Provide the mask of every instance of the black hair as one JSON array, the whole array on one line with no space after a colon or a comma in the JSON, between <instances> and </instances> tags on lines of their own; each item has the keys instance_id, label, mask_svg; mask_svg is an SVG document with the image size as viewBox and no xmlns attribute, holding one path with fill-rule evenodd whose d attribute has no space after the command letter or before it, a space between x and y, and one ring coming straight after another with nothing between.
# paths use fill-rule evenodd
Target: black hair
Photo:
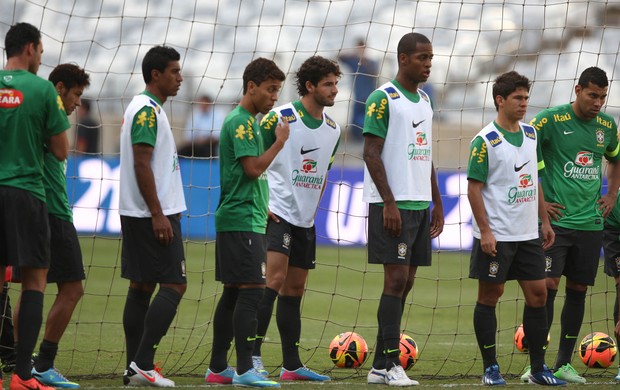
<instances>
[{"instance_id":1,"label":"black hair","mask_svg":"<svg viewBox=\"0 0 620 390\"><path fill-rule=\"evenodd\" d=\"M332 73L337 77L341 77L341 73L338 63L320 56L313 56L303 62L296 74L297 84L297 90L300 96L305 96L308 92L305 83L309 81L312 85L317 86L322 79Z\"/></svg>"},{"instance_id":2,"label":"black hair","mask_svg":"<svg viewBox=\"0 0 620 390\"><path fill-rule=\"evenodd\" d=\"M174 48L166 46L155 46L147 52L142 62L142 70L143 78L146 84L150 83L152 79L152 71L157 70L163 73L170 62L180 60L180 55Z\"/></svg>"}]
</instances>

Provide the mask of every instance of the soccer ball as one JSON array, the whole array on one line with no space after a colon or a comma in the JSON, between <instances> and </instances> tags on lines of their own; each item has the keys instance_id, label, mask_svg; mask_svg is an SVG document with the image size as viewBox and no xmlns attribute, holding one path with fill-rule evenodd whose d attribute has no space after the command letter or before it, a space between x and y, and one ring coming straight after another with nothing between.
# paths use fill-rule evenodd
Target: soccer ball
<instances>
[{"instance_id":1,"label":"soccer ball","mask_svg":"<svg viewBox=\"0 0 620 390\"><path fill-rule=\"evenodd\" d=\"M355 368L362 365L368 355L368 349L366 341L364 340L362 336L354 332L345 332L336 336L331 342L329 348L329 354L332 361L337 367L344 368Z\"/></svg>"},{"instance_id":2,"label":"soccer ball","mask_svg":"<svg viewBox=\"0 0 620 390\"><path fill-rule=\"evenodd\" d=\"M417 345L413 338L405 334L401 334L399 346L400 350L400 361L403 369L407 370L411 368L417 361L418 357L418 352Z\"/></svg>"},{"instance_id":3,"label":"soccer ball","mask_svg":"<svg viewBox=\"0 0 620 390\"><path fill-rule=\"evenodd\" d=\"M516 331L515 330L514 339L515 347L521 352L527 353L528 351L528 343L523 330L523 324L520 324ZM546 347L548 347L550 342L550 334L548 334L546 345Z\"/></svg>"},{"instance_id":4,"label":"soccer ball","mask_svg":"<svg viewBox=\"0 0 620 390\"><path fill-rule=\"evenodd\" d=\"M583 363L588 367L597 368L606 368L612 365L617 355L617 348L613 339L605 333L599 332L594 332L584 337L580 345L579 354Z\"/></svg>"}]
</instances>

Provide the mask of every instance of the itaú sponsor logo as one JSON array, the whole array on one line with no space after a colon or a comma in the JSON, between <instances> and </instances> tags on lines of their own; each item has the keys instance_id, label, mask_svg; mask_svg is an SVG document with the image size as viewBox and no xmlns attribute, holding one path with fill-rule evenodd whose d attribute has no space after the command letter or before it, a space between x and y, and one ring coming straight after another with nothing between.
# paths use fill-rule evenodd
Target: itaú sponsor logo
<instances>
[{"instance_id":1,"label":"ita\u00fa sponsor logo","mask_svg":"<svg viewBox=\"0 0 620 390\"><path fill-rule=\"evenodd\" d=\"M600 180L600 168L597 166L580 166L569 160L564 166L564 177L573 179L584 180Z\"/></svg>"}]
</instances>

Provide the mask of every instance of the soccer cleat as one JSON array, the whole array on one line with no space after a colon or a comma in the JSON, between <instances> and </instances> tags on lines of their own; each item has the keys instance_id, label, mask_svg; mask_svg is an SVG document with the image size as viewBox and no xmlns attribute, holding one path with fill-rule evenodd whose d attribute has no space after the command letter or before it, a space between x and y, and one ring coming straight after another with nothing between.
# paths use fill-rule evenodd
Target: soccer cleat
<instances>
[{"instance_id":1,"label":"soccer cleat","mask_svg":"<svg viewBox=\"0 0 620 390\"><path fill-rule=\"evenodd\" d=\"M580 376L576 370L572 366L569 362L565 364L555 371L553 375L557 378L569 383L575 383L584 384L586 383L586 379Z\"/></svg>"},{"instance_id":2,"label":"soccer cleat","mask_svg":"<svg viewBox=\"0 0 620 390\"><path fill-rule=\"evenodd\" d=\"M266 378L269 376L269 373L265 368L262 362L262 357L260 356L252 356L252 360L253 366L258 372Z\"/></svg>"},{"instance_id":3,"label":"soccer cleat","mask_svg":"<svg viewBox=\"0 0 620 390\"><path fill-rule=\"evenodd\" d=\"M520 381L524 383L528 383L529 381L529 377L531 374L531 366L527 366L526 370L522 376L521 374Z\"/></svg>"},{"instance_id":4,"label":"soccer cleat","mask_svg":"<svg viewBox=\"0 0 620 390\"><path fill-rule=\"evenodd\" d=\"M484 385L491 386L506 385L506 382L501 375L499 369L499 365L495 364L486 368L484 374L482 378L482 384Z\"/></svg>"},{"instance_id":5,"label":"soccer cleat","mask_svg":"<svg viewBox=\"0 0 620 390\"><path fill-rule=\"evenodd\" d=\"M329 381L332 379L328 376L319 374L311 370L304 366L292 371L290 371L284 368L281 369L280 378L281 381Z\"/></svg>"},{"instance_id":6,"label":"soccer cleat","mask_svg":"<svg viewBox=\"0 0 620 390\"><path fill-rule=\"evenodd\" d=\"M143 386L166 387L174 387L175 385L174 381L168 379L163 377L157 369L149 370L143 370L138 367L135 362L131 362L130 366L127 371L127 375L129 379L131 385Z\"/></svg>"},{"instance_id":7,"label":"soccer cleat","mask_svg":"<svg viewBox=\"0 0 620 390\"><path fill-rule=\"evenodd\" d=\"M262 376L254 367L243 374L239 375L235 372L233 377L232 384L235 385L251 387L274 387L278 388L280 387L279 383L268 379Z\"/></svg>"},{"instance_id":8,"label":"soccer cleat","mask_svg":"<svg viewBox=\"0 0 620 390\"><path fill-rule=\"evenodd\" d=\"M387 371L385 383L390 386L414 386L419 385L419 382L411 379L407 376L402 366L400 365L394 365L391 369Z\"/></svg>"},{"instance_id":9,"label":"soccer cleat","mask_svg":"<svg viewBox=\"0 0 620 390\"><path fill-rule=\"evenodd\" d=\"M46 371L42 372L38 372L35 368L32 368L32 376L42 383L49 386L59 388L80 388L80 384L70 381L55 368L52 367Z\"/></svg>"},{"instance_id":10,"label":"soccer cleat","mask_svg":"<svg viewBox=\"0 0 620 390\"><path fill-rule=\"evenodd\" d=\"M620 382L620 367L617 375L616 375L614 379L616 382Z\"/></svg>"},{"instance_id":11,"label":"soccer cleat","mask_svg":"<svg viewBox=\"0 0 620 390\"><path fill-rule=\"evenodd\" d=\"M233 368L229 366L225 369L217 373L212 371L211 369L208 369L205 375L205 382L211 384L221 384L223 385L228 384L232 384L233 379L235 372Z\"/></svg>"},{"instance_id":12,"label":"soccer cleat","mask_svg":"<svg viewBox=\"0 0 620 390\"><path fill-rule=\"evenodd\" d=\"M384 369L376 369L372 366L369 372L368 371L367 379L367 383L370 384L387 384L386 381L386 377L387 371Z\"/></svg>"},{"instance_id":13,"label":"soccer cleat","mask_svg":"<svg viewBox=\"0 0 620 390\"><path fill-rule=\"evenodd\" d=\"M546 386L563 386L567 384L567 382L563 380L559 379L555 376L551 372L546 365L543 365L543 371L530 375L528 381L529 384L534 384Z\"/></svg>"},{"instance_id":14,"label":"soccer cleat","mask_svg":"<svg viewBox=\"0 0 620 390\"><path fill-rule=\"evenodd\" d=\"M32 377L30 379L26 380L21 379L18 374L14 374L11 379L10 386L9 390L54 390L54 388L41 383L36 378Z\"/></svg>"},{"instance_id":15,"label":"soccer cleat","mask_svg":"<svg viewBox=\"0 0 620 390\"><path fill-rule=\"evenodd\" d=\"M129 385L130 381L128 375L128 371L126 370L124 370L123 377L123 385L125 386Z\"/></svg>"}]
</instances>

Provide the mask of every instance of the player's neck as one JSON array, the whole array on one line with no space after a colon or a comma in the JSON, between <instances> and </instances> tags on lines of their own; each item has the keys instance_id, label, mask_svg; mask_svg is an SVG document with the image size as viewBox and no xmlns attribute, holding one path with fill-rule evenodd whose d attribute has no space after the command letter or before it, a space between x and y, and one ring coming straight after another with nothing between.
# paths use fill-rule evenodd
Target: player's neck
<instances>
[{"instance_id":1,"label":"player's neck","mask_svg":"<svg viewBox=\"0 0 620 390\"><path fill-rule=\"evenodd\" d=\"M495 123L504 130L508 132L515 133L519 131L520 131L519 121L518 120L514 120L503 117L501 115L496 118Z\"/></svg>"},{"instance_id":2,"label":"player's neck","mask_svg":"<svg viewBox=\"0 0 620 390\"><path fill-rule=\"evenodd\" d=\"M160 104L163 105L167 99L167 96L166 96L159 91L159 89L151 85L147 84L145 90L154 96L158 99Z\"/></svg>"},{"instance_id":3,"label":"player's neck","mask_svg":"<svg viewBox=\"0 0 620 390\"><path fill-rule=\"evenodd\" d=\"M306 95L300 100L305 109L310 115L312 117L319 120L323 120L323 112L324 106L320 105L310 96Z\"/></svg>"},{"instance_id":4,"label":"player's neck","mask_svg":"<svg viewBox=\"0 0 620 390\"><path fill-rule=\"evenodd\" d=\"M10 71L19 70L24 70L28 71L29 69L29 64L27 59L22 56L14 56L10 58L7 61L6 65L4 66L4 70Z\"/></svg>"}]
</instances>

